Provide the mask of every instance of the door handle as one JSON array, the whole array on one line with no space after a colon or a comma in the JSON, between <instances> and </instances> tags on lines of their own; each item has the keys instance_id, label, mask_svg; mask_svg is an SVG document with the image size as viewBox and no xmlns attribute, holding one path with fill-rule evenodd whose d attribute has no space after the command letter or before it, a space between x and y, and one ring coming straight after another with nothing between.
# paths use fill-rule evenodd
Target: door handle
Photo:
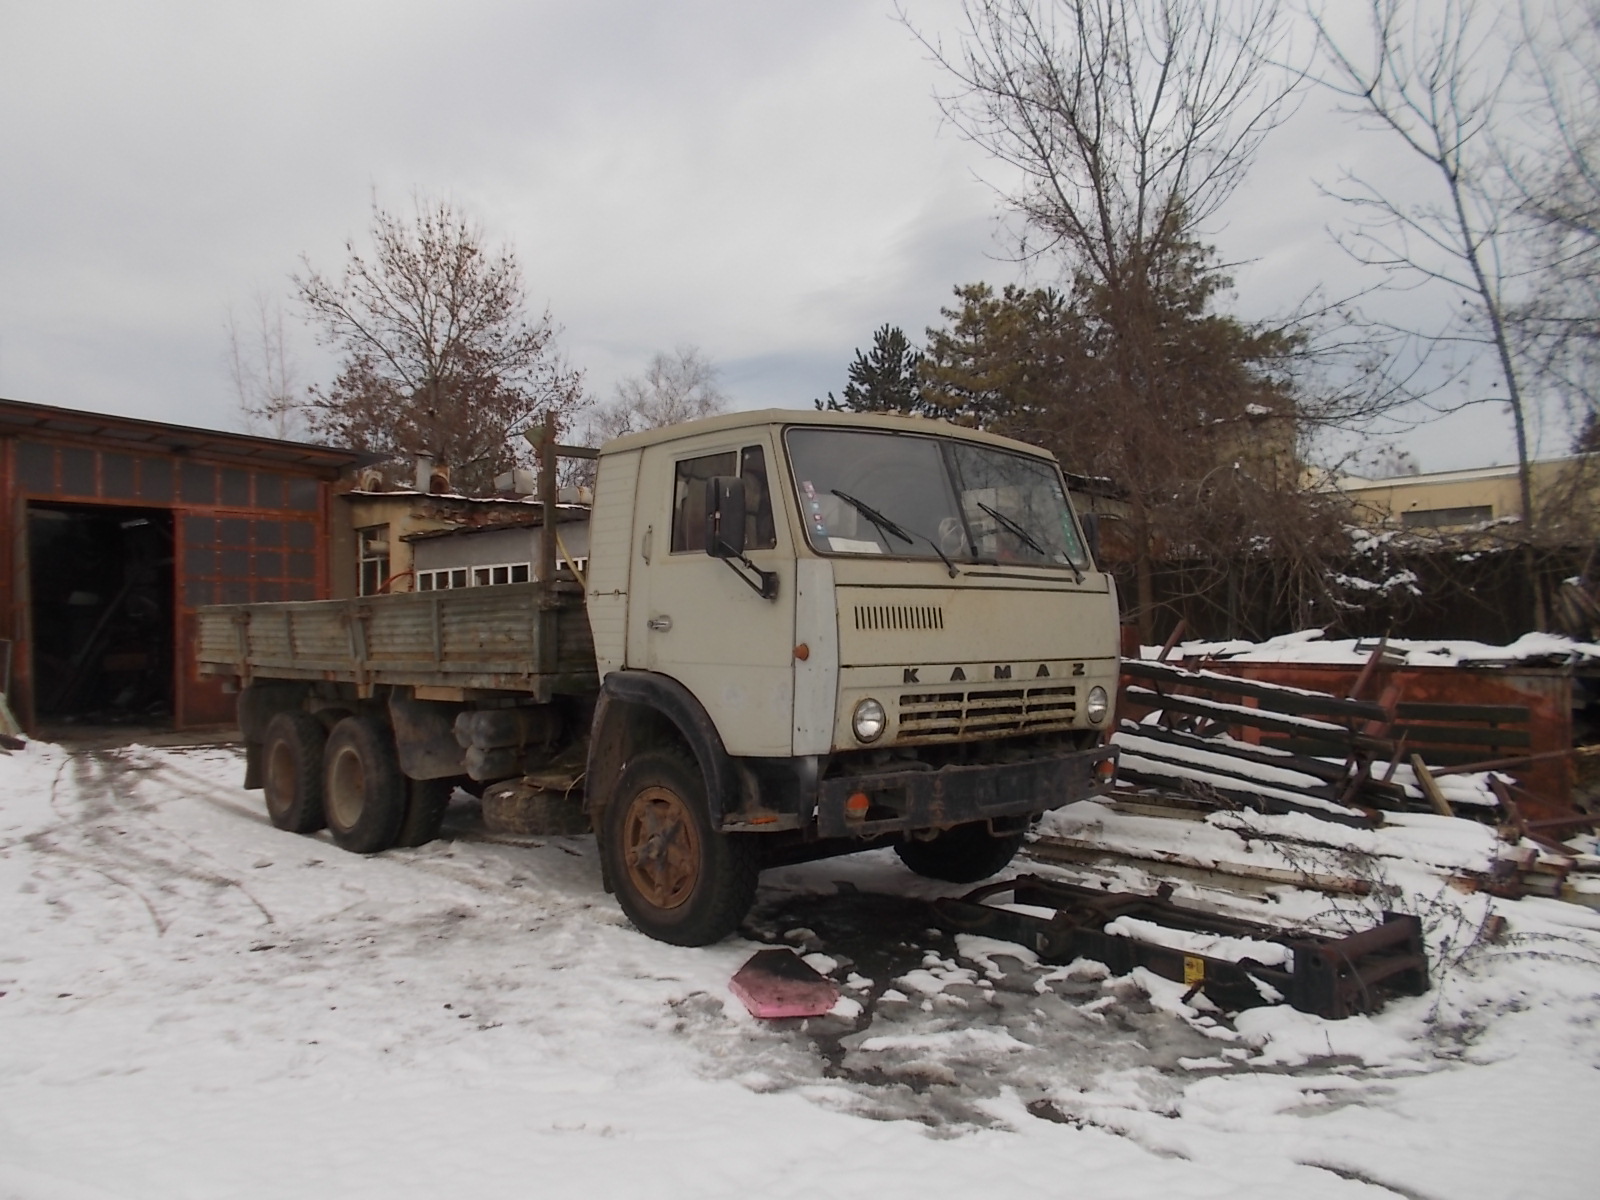
<instances>
[{"instance_id":1,"label":"door handle","mask_svg":"<svg viewBox=\"0 0 1600 1200\"><path fill-rule=\"evenodd\" d=\"M672 627L672 621L669 615L661 615L649 619L647 623L649 629L658 632L668 632Z\"/></svg>"}]
</instances>

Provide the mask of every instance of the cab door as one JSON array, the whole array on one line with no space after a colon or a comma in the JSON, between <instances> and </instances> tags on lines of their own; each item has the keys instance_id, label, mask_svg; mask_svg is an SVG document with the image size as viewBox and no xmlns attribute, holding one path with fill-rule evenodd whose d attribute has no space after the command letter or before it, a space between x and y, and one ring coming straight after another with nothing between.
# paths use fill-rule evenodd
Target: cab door
<instances>
[{"instance_id":1,"label":"cab door","mask_svg":"<svg viewBox=\"0 0 1600 1200\"><path fill-rule=\"evenodd\" d=\"M793 548L784 515L776 449L765 430L742 430L649 447L642 464L628 639L628 665L672 676L691 691L712 718L730 755L789 756L792 741L794 590ZM751 574L735 562L710 557L705 550L706 482L716 476L740 476L746 484L746 555L754 565L779 577L775 599L763 599L747 580Z\"/></svg>"}]
</instances>

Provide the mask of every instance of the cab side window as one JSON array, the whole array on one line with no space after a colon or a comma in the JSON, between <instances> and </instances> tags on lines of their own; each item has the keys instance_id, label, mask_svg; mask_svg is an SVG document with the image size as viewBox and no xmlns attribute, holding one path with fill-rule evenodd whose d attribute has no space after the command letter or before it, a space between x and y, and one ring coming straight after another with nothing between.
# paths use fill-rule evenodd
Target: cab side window
<instances>
[{"instance_id":1,"label":"cab side window","mask_svg":"<svg viewBox=\"0 0 1600 1200\"><path fill-rule=\"evenodd\" d=\"M671 552L704 552L706 519L705 496L706 481L717 476L731 475L736 471L737 454L731 451L680 461L676 466L674 492Z\"/></svg>"},{"instance_id":2,"label":"cab side window","mask_svg":"<svg viewBox=\"0 0 1600 1200\"><path fill-rule=\"evenodd\" d=\"M771 549L777 547L775 521L763 450L759 445L744 448L741 457L741 476L744 482L746 515L746 550Z\"/></svg>"},{"instance_id":3,"label":"cab side window","mask_svg":"<svg viewBox=\"0 0 1600 1200\"><path fill-rule=\"evenodd\" d=\"M675 468L671 552L704 552L706 519L705 494L706 481L714 477L739 474L744 483L746 510L746 549L769 549L776 546L775 522L763 448L751 445L738 452L730 451L679 461Z\"/></svg>"}]
</instances>

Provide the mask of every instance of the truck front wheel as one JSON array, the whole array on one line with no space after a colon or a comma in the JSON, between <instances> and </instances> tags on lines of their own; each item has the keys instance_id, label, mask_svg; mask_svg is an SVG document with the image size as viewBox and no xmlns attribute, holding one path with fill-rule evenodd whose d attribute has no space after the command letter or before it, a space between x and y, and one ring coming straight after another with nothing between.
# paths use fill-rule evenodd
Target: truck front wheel
<instances>
[{"instance_id":1,"label":"truck front wheel","mask_svg":"<svg viewBox=\"0 0 1600 1200\"><path fill-rule=\"evenodd\" d=\"M749 835L726 835L712 828L701 774L696 764L681 751L664 749L642 753L628 765L603 813L603 847L608 873L621 907L636 927L652 938L676 945L697 946L715 943L736 929L754 900L760 864Z\"/></svg>"},{"instance_id":2,"label":"truck front wheel","mask_svg":"<svg viewBox=\"0 0 1600 1200\"><path fill-rule=\"evenodd\" d=\"M342 719L329 735L324 753L323 797L328 829L336 844L348 851L363 854L376 853L394 846L406 814L408 797L405 777L400 772L396 752L386 729L376 722L358 715Z\"/></svg>"},{"instance_id":3,"label":"truck front wheel","mask_svg":"<svg viewBox=\"0 0 1600 1200\"><path fill-rule=\"evenodd\" d=\"M894 848L906 866L914 872L925 877L953 883L977 882L996 874L1010 863L1023 844L1023 833L998 836L991 835L985 823L979 822L955 827L941 832L929 841L905 840Z\"/></svg>"}]
</instances>

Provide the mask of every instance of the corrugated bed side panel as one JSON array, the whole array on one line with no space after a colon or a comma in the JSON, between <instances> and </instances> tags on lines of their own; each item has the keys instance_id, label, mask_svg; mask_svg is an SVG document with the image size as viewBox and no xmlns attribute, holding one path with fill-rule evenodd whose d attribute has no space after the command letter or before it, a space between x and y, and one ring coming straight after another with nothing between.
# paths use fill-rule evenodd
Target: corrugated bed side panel
<instances>
[{"instance_id":1,"label":"corrugated bed side panel","mask_svg":"<svg viewBox=\"0 0 1600 1200\"><path fill-rule=\"evenodd\" d=\"M575 606L572 610L562 612L559 629L558 648L561 674L594 673L596 669L596 653L589 620L583 608Z\"/></svg>"},{"instance_id":2,"label":"corrugated bed side panel","mask_svg":"<svg viewBox=\"0 0 1600 1200\"><path fill-rule=\"evenodd\" d=\"M238 640L233 619L234 609L210 607L199 610L196 653L198 661L209 663L236 663L238 656Z\"/></svg>"},{"instance_id":3,"label":"corrugated bed side panel","mask_svg":"<svg viewBox=\"0 0 1600 1200\"><path fill-rule=\"evenodd\" d=\"M378 602L368 604L367 631L368 660L376 666L386 662L404 662L411 663L433 660L434 654L432 603L428 593L401 593L383 597Z\"/></svg>"},{"instance_id":4,"label":"corrugated bed side panel","mask_svg":"<svg viewBox=\"0 0 1600 1200\"><path fill-rule=\"evenodd\" d=\"M344 617L350 611L344 600L298 604L293 614L295 656L297 660L330 661L348 661L351 656L350 633Z\"/></svg>"},{"instance_id":5,"label":"corrugated bed side panel","mask_svg":"<svg viewBox=\"0 0 1600 1200\"><path fill-rule=\"evenodd\" d=\"M531 674L540 671L535 659L538 584L531 583L461 590L451 593L441 607L443 657L453 668L467 662L525 663L524 671Z\"/></svg>"},{"instance_id":6,"label":"corrugated bed side panel","mask_svg":"<svg viewBox=\"0 0 1600 1200\"><path fill-rule=\"evenodd\" d=\"M249 646L252 660L284 662L292 658L291 649L290 622L294 620L293 613L282 610L252 609L249 629Z\"/></svg>"}]
</instances>

